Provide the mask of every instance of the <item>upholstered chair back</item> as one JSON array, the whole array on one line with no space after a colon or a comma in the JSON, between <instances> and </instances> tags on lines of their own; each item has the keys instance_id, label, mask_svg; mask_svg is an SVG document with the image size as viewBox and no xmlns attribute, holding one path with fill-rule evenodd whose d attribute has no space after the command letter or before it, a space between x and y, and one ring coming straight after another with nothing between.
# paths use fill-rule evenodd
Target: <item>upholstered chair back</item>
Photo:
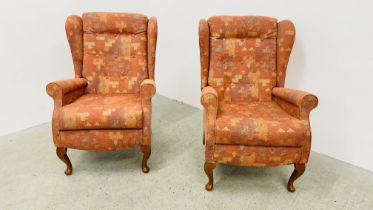
<instances>
[{"instance_id":1,"label":"upholstered chair back","mask_svg":"<svg viewBox=\"0 0 373 210\"><path fill-rule=\"evenodd\" d=\"M218 94L219 101L226 103L255 102L264 102L272 100L271 92L274 87L279 86L283 86L284 74L293 42L295 33L294 27L290 21L286 22L288 32L292 38L288 44L291 44L288 49L280 49L287 52L280 55L280 62L277 57L279 42L284 42L278 38L278 26L277 19L273 18L256 16L215 16L207 20L209 35L209 55L208 74L206 75L207 85L214 87ZM280 63L282 58L282 64Z\"/></svg>"},{"instance_id":2,"label":"upholstered chair back","mask_svg":"<svg viewBox=\"0 0 373 210\"><path fill-rule=\"evenodd\" d=\"M126 93L139 93L140 89L140 84L144 79L149 78L148 67L147 44L147 36L148 18L140 14L122 13L85 13L81 18L77 16L70 16L66 23L66 30L74 60L75 72L76 77L82 77L88 80L88 84L86 90L87 93L99 93L103 94ZM69 36L69 32L76 31ZM76 32L81 29L81 34Z\"/></svg>"}]
</instances>

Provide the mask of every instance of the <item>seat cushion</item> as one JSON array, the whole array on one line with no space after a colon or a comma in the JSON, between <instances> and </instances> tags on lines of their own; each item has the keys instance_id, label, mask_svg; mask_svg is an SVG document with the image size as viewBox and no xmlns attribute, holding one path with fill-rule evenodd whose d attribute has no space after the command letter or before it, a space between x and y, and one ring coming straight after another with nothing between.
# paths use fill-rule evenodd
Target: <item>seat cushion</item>
<instances>
[{"instance_id":1,"label":"seat cushion","mask_svg":"<svg viewBox=\"0 0 373 210\"><path fill-rule=\"evenodd\" d=\"M222 104L219 108L216 123L216 144L246 145L251 146L299 146L303 145L308 129L308 122L302 121L289 115L274 102L256 102L254 103L228 104Z\"/></svg>"},{"instance_id":2,"label":"seat cushion","mask_svg":"<svg viewBox=\"0 0 373 210\"><path fill-rule=\"evenodd\" d=\"M132 128L142 128L143 125L142 108L140 95L136 94L115 94L111 95L93 94L85 94L72 103L63 107L60 113L60 130L94 129L109 129Z\"/></svg>"}]
</instances>

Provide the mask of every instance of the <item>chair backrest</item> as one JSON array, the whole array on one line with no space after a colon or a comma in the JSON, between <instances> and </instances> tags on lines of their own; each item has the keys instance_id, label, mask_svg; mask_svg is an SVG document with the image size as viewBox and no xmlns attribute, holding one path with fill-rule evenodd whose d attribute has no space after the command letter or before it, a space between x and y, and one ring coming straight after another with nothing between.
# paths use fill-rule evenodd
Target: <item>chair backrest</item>
<instances>
[{"instance_id":1,"label":"chair backrest","mask_svg":"<svg viewBox=\"0 0 373 210\"><path fill-rule=\"evenodd\" d=\"M200 21L200 44L201 50L202 82L202 87L208 85L214 87L218 93L219 100L226 103L245 102L272 101L271 93L272 89L277 86L283 86L285 75L286 67L294 40L295 30L293 24L289 21L277 23L277 19L268 17L254 16L214 16L205 21ZM281 38L279 29L281 25ZM208 62L202 60L207 58Z\"/></svg>"},{"instance_id":2,"label":"chair backrest","mask_svg":"<svg viewBox=\"0 0 373 210\"><path fill-rule=\"evenodd\" d=\"M140 85L143 80L152 76L148 71L148 18L142 14L124 13L84 13L82 17L76 16L69 16L66 22L66 31L73 57L76 77L82 77L87 79L88 83L86 92L91 93L101 93L105 94L122 93L139 93Z\"/></svg>"}]
</instances>

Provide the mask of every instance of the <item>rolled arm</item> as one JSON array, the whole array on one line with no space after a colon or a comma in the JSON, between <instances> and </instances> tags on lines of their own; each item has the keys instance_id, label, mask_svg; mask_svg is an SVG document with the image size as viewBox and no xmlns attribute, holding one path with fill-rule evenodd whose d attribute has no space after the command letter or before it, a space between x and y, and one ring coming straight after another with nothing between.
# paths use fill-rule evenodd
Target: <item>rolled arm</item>
<instances>
[{"instance_id":1,"label":"rolled arm","mask_svg":"<svg viewBox=\"0 0 373 210\"><path fill-rule=\"evenodd\" d=\"M275 98L275 100L283 109L296 117L300 118L301 119L308 119L310 111L318 106L318 99L315 95L302 91L286 88L281 88L277 87L272 89L272 94Z\"/></svg>"},{"instance_id":2,"label":"rolled arm","mask_svg":"<svg viewBox=\"0 0 373 210\"><path fill-rule=\"evenodd\" d=\"M156 86L154 80L150 79L144 79L140 85L140 90L141 100L143 112L143 138L142 145L150 145L151 141L151 115L152 111L151 100L152 96L154 96L156 92Z\"/></svg>"},{"instance_id":3,"label":"rolled arm","mask_svg":"<svg viewBox=\"0 0 373 210\"><path fill-rule=\"evenodd\" d=\"M205 157L207 161L213 161L214 159L213 157L215 141L215 125L217 116L218 104L218 95L216 91L213 87L209 86L207 86L202 89L201 100L201 104L203 105L204 109L204 122L203 128L204 126L205 144L206 145L205 152Z\"/></svg>"},{"instance_id":4,"label":"rolled arm","mask_svg":"<svg viewBox=\"0 0 373 210\"><path fill-rule=\"evenodd\" d=\"M78 89L84 88L87 86L87 82L86 79L80 78L76 78L78 79L73 79L61 80L49 83L46 87L46 90L49 96L50 95L52 97L56 96L58 92L62 92L60 93L65 94Z\"/></svg>"},{"instance_id":5,"label":"rolled arm","mask_svg":"<svg viewBox=\"0 0 373 210\"><path fill-rule=\"evenodd\" d=\"M213 87L209 86L202 88L201 99L201 104L205 107L203 108L207 109L211 107L212 107L217 109L218 103L218 96L216 91Z\"/></svg>"},{"instance_id":6,"label":"rolled arm","mask_svg":"<svg viewBox=\"0 0 373 210\"><path fill-rule=\"evenodd\" d=\"M156 85L154 80L150 79L144 79L140 85L140 93L142 98L146 99L150 99L155 95L156 91Z\"/></svg>"},{"instance_id":7,"label":"rolled arm","mask_svg":"<svg viewBox=\"0 0 373 210\"><path fill-rule=\"evenodd\" d=\"M60 106L62 106L71 102L83 94L84 94L85 87L87 86L87 80L83 78L75 78L77 79L73 79L61 80L49 83L46 87L46 91L48 95L49 95L54 99L55 103L55 105Z\"/></svg>"}]
</instances>

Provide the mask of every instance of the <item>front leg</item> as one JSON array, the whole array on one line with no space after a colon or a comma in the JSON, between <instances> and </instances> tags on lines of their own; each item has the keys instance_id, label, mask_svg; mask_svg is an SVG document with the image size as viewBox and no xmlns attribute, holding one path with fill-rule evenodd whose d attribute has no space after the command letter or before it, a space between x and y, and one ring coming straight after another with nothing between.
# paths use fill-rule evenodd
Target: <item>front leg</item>
<instances>
[{"instance_id":1,"label":"front leg","mask_svg":"<svg viewBox=\"0 0 373 210\"><path fill-rule=\"evenodd\" d=\"M288 186L287 187L288 191L292 192L296 192L294 191L296 190L293 184L296 179L298 178L304 173L305 169L305 164L294 164L294 168L295 167L293 172L288 182Z\"/></svg>"},{"instance_id":2,"label":"front leg","mask_svg":"<svg viewBox=\"0 0 373 210\"><path fill-rule=\"evenodd\" d=\"M209 180L207 184L206 183L205 188L207 191L211 191L213 188L213 169L215 169L216 165L216 163L213 163L205 162L204 166L204 170L206 174L207 175Z\"/></svg>"},{"instance_id":3,"label":"front leg","mask_svg":"<svg viewBox=\"0 0 373 210\"><path fill-rule=\"evenodd\" d=\"M68 156L67 155L67 148L57 147L56 151L57 155L59 158L60 159L66 164L67 168L65 171L66 176L67 175L71 175L73 168L72 170L72 165L70 161Z\"/></svg>"}]
</instances>

